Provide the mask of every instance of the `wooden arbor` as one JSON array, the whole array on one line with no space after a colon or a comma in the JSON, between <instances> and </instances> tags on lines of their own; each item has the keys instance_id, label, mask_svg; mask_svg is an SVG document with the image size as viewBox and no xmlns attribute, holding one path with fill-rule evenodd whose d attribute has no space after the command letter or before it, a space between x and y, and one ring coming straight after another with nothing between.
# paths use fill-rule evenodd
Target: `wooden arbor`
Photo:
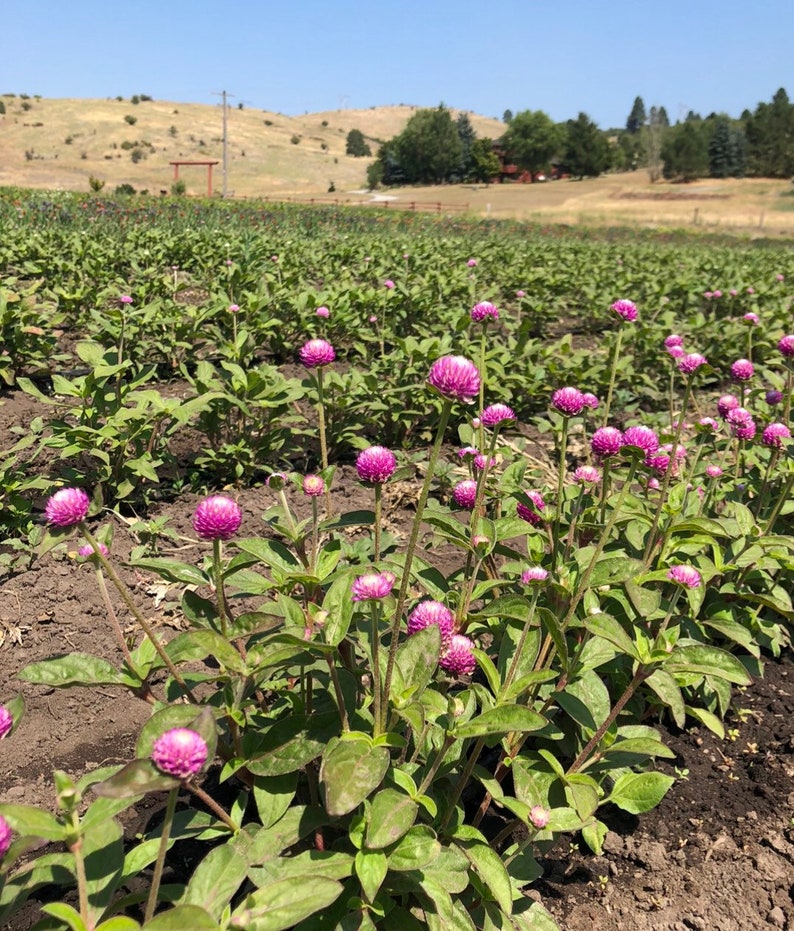
<instances>
[{"instance_id":1,"label":"wooden arbor","mask_svg":"<svg viewBox=\"0 0 794 931\"><path fill-rule=\"evenodd\" d=\"M212 187L212 171L214 166L219 164L219 160L175 160L168 163L174 167L174 182L179 181L179 170L181 166L206 166L208 172L207 176L208 184L208 197L212 197L213 190Z\"/></svg>"}]
</instances>

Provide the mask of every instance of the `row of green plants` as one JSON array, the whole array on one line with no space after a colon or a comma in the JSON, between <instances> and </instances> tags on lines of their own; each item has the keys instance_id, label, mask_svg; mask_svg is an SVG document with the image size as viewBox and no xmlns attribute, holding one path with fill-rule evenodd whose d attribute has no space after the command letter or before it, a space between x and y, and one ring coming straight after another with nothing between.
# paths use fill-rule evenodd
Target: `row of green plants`
<instances>
[{"instance_id":1,"label":"row of green plants","mask_svg":"<svg viewBox=\"0 0 794 931\"><path fill-rule=\"evenodd\" d=\"M501 376L482 349L478 363L458 354L427 357L423 376L410 382L417 406L441 406L425 455L403 463L385 445L369 445L356 457L357 478L372 491L372 509L346 513L335 495L336 464L329 449L325 400L335 347L316 336L299 351L316 399L320 468L311 474L272 472L265 533L252 535L232 494L210 495L196 508L192 526L207 555L195 565L167 553L135 556L134 566L183 586L181 610L189 629L168 639L153 625L120 578L113 548L112 502L79 486L65 487L47 499L44 549L78 537L108 604L108 639L116 650L54 657L26 665L19 677L42 687L124 689L152 707L131 761L75 777L55 772L56 810L0 803L0 847L4 850L0 916L5 922L43 885L62 887L36 927L92 931L207 929L555 929L543 904L526 895L559 837L576 831L594 852L601 852L610 806L638 815L655 807L675 783L657 723L699 724L721 736L739 690L763 671L762 649L776 655L790 644L794 453L789 426L794 335L782 335L776 347L786 387L759 406L751 389L756 367L745 357L730 366L736 392L722 395L709 417L691 406L713 367L678 334L669 334L664 345L671 369L669 411L657 430L642 415L625 422L614 389L621 344L615 343L604 397L568 384L546 395L545 419L557 447L554 472L535 468L524 453L514 408L492 396ZM383 528L383 494L396 479L416 482L416 509L410 532L398 540ZM118 816L153 792L167 793L164 819L134 839L125 836ZM24 702L16 696L0 709L0 736L24 740ZM485 347L500 318L495 305L481 301L470 312ZM611 309L626 339L639 320L636 305L622 299ZM458 552L456 565L443 572L432 559L438 541ZM125 639L116 618L120 608L137 621L138 635ZM171 872L185 841L191 841L187 876ZM460 450L443 447L450 426L460 435Z\"/></svg>"}]
</instances>

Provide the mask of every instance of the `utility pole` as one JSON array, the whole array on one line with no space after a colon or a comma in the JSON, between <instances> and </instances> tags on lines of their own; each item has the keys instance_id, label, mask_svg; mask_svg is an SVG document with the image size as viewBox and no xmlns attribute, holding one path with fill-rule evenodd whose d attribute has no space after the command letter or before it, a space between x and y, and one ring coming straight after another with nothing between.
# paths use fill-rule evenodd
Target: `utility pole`
<instances>
[{"instance_id":1,"label":"utility pole","mask_svg":"<svg viewBox=\"0 0 794 931\"><path fill-rule=\"evenodd\" d=\"M212 92L213 95L222 97L222 106L223 110L222 115L222 198L226 199L227 193L227 146L228 98L235 96L228 94L226 90L219 92Z\"/></svg>"}]
</instances>

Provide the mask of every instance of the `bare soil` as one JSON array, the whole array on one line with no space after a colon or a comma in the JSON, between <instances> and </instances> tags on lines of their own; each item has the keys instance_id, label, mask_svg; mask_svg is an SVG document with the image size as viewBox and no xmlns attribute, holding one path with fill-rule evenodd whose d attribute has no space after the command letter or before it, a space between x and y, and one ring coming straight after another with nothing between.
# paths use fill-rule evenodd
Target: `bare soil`
<instances>
[{"instance_id":1,"label":"bare soil","mask_svg":"<svg viewBox=\"0 0 794 931\"><path fill-rule=\"evenodd\" d=\"M734 715L726 723L731 738L722 742L704 728L664 734L677 757L666 770L681 777L658 809L639 819L615 811L606 815L611 828L602 857L591 856L574 836L544 853L545 874L530 894L542 899L565 931L750 931L773 928L794 930L794 662L786 655L778 661L767 659L765 677L737 696ZM15 676L25 664L61 653L84 650L118 662L120 658L90 566L75 563L73 542L36 560L29 570L5 579L0 588L0 700L22 692L28 708L21 727L1 745L0 796L3 801L54 807L53 768L78 776L98 766L131 759L139 729L149 716L149 706L118 689L51 689L21 683ZM153 577L128 568L121 570L140 607L166 638L181 628L174 606L177 593ZM200 497L185 493L176 500L151 507L147 516L165 515L182 540L163 543L163 553L179 551L179 559L200 561L205 547L192 541L191 518ZM262 512L277 500L269 489L261 485L232 492L244 510L244 533L263 533ZM21 394L0 396L0 436L4 447L11 444L10 426L27 423L35 413L35 402ZM346 465L337 472L334 492L338 510L371 507L370 494L356 482L354 469ZM409 489L396 487L385 501L391 532L405 534L415 503ZM107 515L117 525L112 558L121 566L135 543L124 520ZM12 931L26 931L42 916L35 901L7 927ZM454 554L435 547L427 557L444 569ZM116 607L123 627L135 630L120 604ZM296 497L294 504L300 514L306 503Z\"/></svg>"}]
</instances>

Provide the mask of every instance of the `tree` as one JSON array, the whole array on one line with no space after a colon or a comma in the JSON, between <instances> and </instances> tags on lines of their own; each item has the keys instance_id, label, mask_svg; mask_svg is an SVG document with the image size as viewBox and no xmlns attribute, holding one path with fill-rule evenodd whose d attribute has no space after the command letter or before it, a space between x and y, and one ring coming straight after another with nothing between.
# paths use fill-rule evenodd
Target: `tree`
<instances>
[{"instance_id":1,"label":"tree","mask_svg":"<svg viewBox=\"0 0 794 931\"><path fill-rule=\"evenodd\" d=\"M709 171L708 126L702 121L688 120L671 129L662 147L663 173L666 179L688 182L707 175Z\"/></svg>"},{"instance_id":2,"label":"tree","mask_svg":"<svg viewBox=\"0 0 794 931\"><path fill-rule=\"evenodd\" d=\"M513 113L511 109L506 109L503 114L502 121L506 124L512 123L513 118Z\"/></svg>"},{"instance_id":3,"label":"tree","mask_svg":"<svg viewBox=\"0 0 794 931\"><path fill-rule=\"evenodd\" d=\"M641 97L636 96L633 106L626 123L626 131L635 136L646 123L646 112L644 103Z\"/></svg>"},{"instance_id":4,"label":"tree","mask_svg":"<svg viewBox=\"0 0 794 931\"><path fill-rule=\"evenodd\" d=\"M472 175L475 180L485 183L489 183L499 174L500 162L493 148L493 140L485 138L478 138L473 142L471 153L473 166Z\"/></svg>"},{"instance_id":5,"label":"tree","mask_svg":"<svg viewBox=\"0 0 794 931\"><path fill-rule=\"evenodd\" d=\"M468 114L461 112L456 121L456 127L461 149L461 153L458 173L461 180L465 180L472 175L473 167L472 147L476 139L476 133L471 124Z\"/></svg>"},{"instance_id":6,"label":"tree","mask_svg":"<svg viewBox=\"0 0 794 931\"><path fill-rule=\"evenodd\" d=\"M411 116L403 131L389 143L408 183L443 183L459 168L462 151L456 126L447 107L441 105L437 108L419 110ZM390 183L385 176L384 183Z\"/></svg>"},{"instance_id":7,"label":"tree","mask_svg":"<svg viewBox=\"0 0 794 931\"><path fill-rule=\"evenodd\" d=\"M609 143L604 135L586 113L580 112L576 120L569 120L566 125L567 136L564 151L563 160L568 171L575 177L596 177L609 167L610 158Z\"/></svg>"},{"instance_id":8,"label":"tree","mask_svg":"<svg viewBox=\"0 0 794 931\"><path fill-rule=\"evenodd\" d=\"M746 169L746 144L743 132L733 126L727 116L718 116L714 122L714 128L708 148L710 176L717 178L743 177Z\"/></svg>"},{"instance_id":9,"label":"tree","mask_svg":"<svg viewBox=\"0 0 794 931\"><path fill-rule=\"evenodd\" d=\"M558 152L565 140L565 128L553 122L544 111L522 111L514 116L502 140L506 150L518 166L533 173L547 169L551 158Z\"/></svg>"},{"instance_id":10,"label":"tree","mask_svg":"<svg viewBox=\"0 0 794 931\"><path fill-rule=\"evenodd\" d=\"M355 157L370 157L372 153L370 148L365 139L363 133L359 130L354 128L349 131L346 141L346 154Z\"/></svg>"},{"instance_id":11,"label":"tree","mask_svg":"<svg viewBox=\"0 0 794 931\"><path fill-rule=\"evenodd\" d=\"M669 124L664 108L659 108L652 106L650 112L646 134L647 140L646 150L649 179L653 183L659 180L663 173L663 162L662 153L665 135Z\"/></svg>"},{"instance_id":12,"label":"tree","mask_svg":"<svg viewBox=\"0 0 794 931\"><path fill-rule=\"evenodd\" d=\"M749 173L764 177L791 177L794 173L794 106L790 102L785 90L781 87L774 95L771 103L759 103L752 115L745 125L747 145L747 158Z\"/></svg>"}]
</instances>

